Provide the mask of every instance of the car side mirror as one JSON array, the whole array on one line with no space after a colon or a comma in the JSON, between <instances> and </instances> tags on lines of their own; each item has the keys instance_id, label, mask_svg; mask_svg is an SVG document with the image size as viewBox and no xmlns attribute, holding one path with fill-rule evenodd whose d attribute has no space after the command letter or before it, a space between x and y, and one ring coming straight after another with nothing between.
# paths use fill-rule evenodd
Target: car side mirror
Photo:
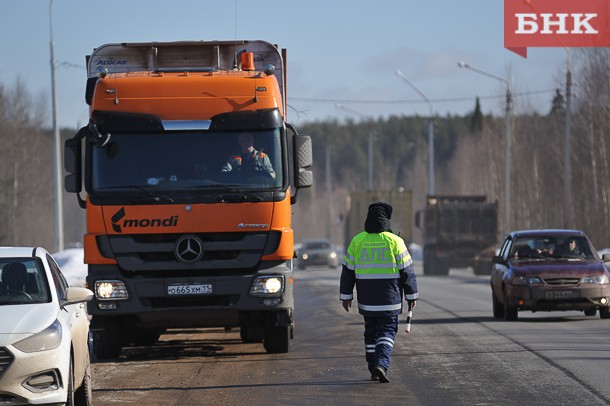
<instances>
[{"instance_id":1,"label":"car side mirror","mask_svg":"<svg viewBox=\"0 0 610 406\"><path fill-rule=\"evenodd\" d=\"M498 255L494 255L492 258L492 263L497 264L504 264L505 262L502 256Z\"/></svg>"},{"instance_id":2,"label":"car side mirror","mask_svg":"<svg viewBox=\"0 0 610 406\"><path fill-rule=\"evenodd\" d=\"M72 304L86 302L90 301L93 297L93 292L87 288L79 287L69 287L67 290L65 300L66 304Z\"/></svg>"}]
</instances>

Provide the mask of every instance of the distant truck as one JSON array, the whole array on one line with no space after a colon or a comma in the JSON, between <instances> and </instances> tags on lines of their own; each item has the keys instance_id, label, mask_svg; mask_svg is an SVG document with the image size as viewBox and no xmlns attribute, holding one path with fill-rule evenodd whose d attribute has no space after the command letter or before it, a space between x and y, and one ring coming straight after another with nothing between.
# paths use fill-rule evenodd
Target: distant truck
<instances>
[{"instance_id":1,"label":"distant truck","mask_svg":"<svg viewBox=\"0 0 610 406\"><path fill-rule=\"evenodd\" d=\"M87 286L96 293L89 305L95 353L99 359L117 357L123 346L132 343L142 345L153 344L165 328L239 327L243 342L262 342L268 353L287 353L293 333L293 271L294 239L290 213L298 190L313 185L311 137L301 135L287 122L285 51L263 40L110 43L96 48L87 59L87 82L85 98L90 110L90 121L65 143L65 190L76 194L81 207L86 209L87 229L84 239L85 261L88 265ZM255 151L244 152L242 139L253 139ZM84 183L86 199L80 195Z\"/></svg>"},{"instance_id":2,"label":"distant truck","mask_svg":"<svg viewBox=\"0 0 610 406\"><path fill-rule=\"evenodd\" d=\"M411 190L379 190L375 191L354 192L350 194L349 203L346 214L345 225L345 241L347 245L354 236L364 230L364 224L367 216L368 206L372 203L382 201L390 204L393 208L391 220L392 231L401 237L408 244L413 241L413 195Z\"/></svg>"},{"instance_id":3,"label":"distant truck","mask_svg":"<svg viewBox=\"0 0 610 406\"><path fill-rule=\"evenodd\" d=\"M488 263L480 258L480 253L497 243L498 221L498 202L487 202L485 196L452 196L428 195L425 209L416 213L415 225L423 229L424 275L448 275L450 268L472 267L475 274L490 274L492 265L490 255Z\"/></svg>"}]
</instances>

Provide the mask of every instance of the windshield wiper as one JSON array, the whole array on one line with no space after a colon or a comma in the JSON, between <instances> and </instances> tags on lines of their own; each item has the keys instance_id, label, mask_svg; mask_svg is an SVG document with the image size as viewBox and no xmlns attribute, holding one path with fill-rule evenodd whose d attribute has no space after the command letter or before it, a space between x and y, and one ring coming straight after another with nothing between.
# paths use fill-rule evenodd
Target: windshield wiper
<instances>
[{"instance_id":1,"label":"windshield wiper","mask_svg":"<svg viewBox=\"0 0 610 406\"><path fill-rule=\"evenodd\" d=\"M101 188L97 189L100 191L108 190L131 189L135 189L145 193L151 197L156 201L160 201L162 200L170 203L174 203L174 199L168 196L158 193L152 191L146 187L139 185L123 185L121 186L116 186Z\"/></svg>"},{"instance_id":2,"label":"windshield wiper","mask_svg":"<svg viewBox=\"0 0 610 406\"><path fill-rule=\"evenodd\" d=\"M262 197L257 195L246 193L227 193L223 194L219 194L212 197L219 203L238 203L251 201L255 202L259 202L264 201Z\"/></svg>"}]
</instances>

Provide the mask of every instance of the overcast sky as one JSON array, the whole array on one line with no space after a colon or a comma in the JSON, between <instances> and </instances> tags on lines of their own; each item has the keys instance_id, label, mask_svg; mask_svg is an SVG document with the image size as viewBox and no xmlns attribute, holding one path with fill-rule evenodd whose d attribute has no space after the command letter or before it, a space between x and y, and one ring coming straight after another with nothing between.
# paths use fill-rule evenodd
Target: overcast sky
<instances>
[{"instance_id":1,"label":"overcast sky","mask_svg":"<svg viewBox=\"0 0 610 406\"><path fill-rule=\"evenodd\" d=\"M288 50L288 85L289 121L293 122L365 116L429 114L429 104L394 73L397 68L429 99L436 114L463 114L473 109L476 96L480 96L484 113L502 114L505 88L502 82L458 67L458 61L462 60L482 71L510 80L518 109L548 112L555 88L562 86L567 52L562 48L529 48L527 60L503 48L503 0L319 0L271 2L244 0L175 0L171 3L146 0L53 0L54 48L58 63L57 82L61 125L74 127L87 123L88 111L84 102L85 74L85 55L103 43L160 41L257 39L275 43ZM26 83L32 95L45 97L49 104L47 122L51 118L49 0L0 0L0 83L10 87L19 77ZM337 102L358 113L336 108Z\"/></svg>"}]
</instances>

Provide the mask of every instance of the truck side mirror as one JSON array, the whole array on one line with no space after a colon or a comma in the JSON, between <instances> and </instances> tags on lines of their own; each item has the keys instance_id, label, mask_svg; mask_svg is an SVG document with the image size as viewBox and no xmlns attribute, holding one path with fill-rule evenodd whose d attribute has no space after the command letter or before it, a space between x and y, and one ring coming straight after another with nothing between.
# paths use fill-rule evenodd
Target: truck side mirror
<instances>
[{"instance_id":1,"label":"truck side mirror","mask_svg":"<svg viewBox=\"0 0 610 406\"><path fill-rule=\"evenodd\" d=\"M81 170L82 166L81 159L81 138L72 138L65 141L64 148L64 167L68 174L64 179L64 186L66 191L72 193L80 193L82 189L82 175Z\"/></svg>"},{"instance_id":2,"label":"truck side mirror","mask_svg":"<svg viewBox=\"0 0 610 406\"><path fill-rule=\"evenodd\" d=\"M422 226L421 221L422 223L422 214L423 214L421 210L415 213L415 224L417 228L421 228Z\"/></svg>"},{"instance_id":3,"label":"truck side mirror","mask_svg":"<svg viewBox=\"0 0 610 406\"><path fill-rule=\"evenodd\" d=\"M313 172L307 168L311 167L313 163L312 141L310 136L296 135L294 139L294 146L295 178L295 185L297 188L302 188L311 187L313 183Z\"/></svg>"}]
</instances>

